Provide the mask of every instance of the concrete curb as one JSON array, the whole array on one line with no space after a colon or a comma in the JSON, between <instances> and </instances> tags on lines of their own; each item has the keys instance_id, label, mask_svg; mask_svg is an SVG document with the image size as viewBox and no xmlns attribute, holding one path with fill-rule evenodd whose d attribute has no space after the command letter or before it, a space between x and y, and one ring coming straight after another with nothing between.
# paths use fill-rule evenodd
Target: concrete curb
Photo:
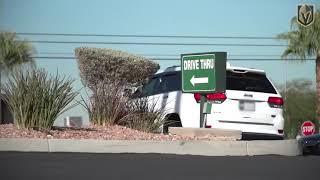
<instances>
[{"instance_id":1,"label":"concrete curb","mask_svg":"<svg viewBox=\"0 0 320 180\"><path fill-rule=\"evenodd\" d=\"M218 128L197 128L179 127L169 127L169 134L173 134L181 136L192 137L204 137L208 135L210 135L216 137L227 137L239 140L240 139L242 138L242 131L238 130L216 129Z\"/></svg>"},{"instance_id":2,"label":"concrete curb","mask_svg":"<svg viewBox=\"0 0 320 180\"><path fill-rule=\"evenodd\" d=\"M247 144L248 155L259 155L272 154L288 156L292 156L301 155L302 153L299 147L297 140L279 140L275 141L248 141Z\"/></svg>"},{"instance_id":3,"label":"concrete curb","mask_svg":"<svg viewBox=\"0 0 320 180\"><path fill-rule=\"evenodd\" d=\"M48 152L48 143L47 139L29 139L11 138L0 138L0 151L15 151L30 152L34 151L39 152Z\"/></svg>"},{"instance_id":4,"label":"concrete curb","mask_svg":"<svg viewBox=\"0 0 320 180\"><path fill-rule=\"evenodd\" d=\"M302 155L296 140L263 141L141 141L93 140L89 139L85 140L63 139L30 139L0 138L0 151L11 151L34 152L68 152L103 153L151 153L174 154L182 154L212 156L238 156L267 155L271 154L278 155L291 156Z\"/></svg>"}]
</instances>

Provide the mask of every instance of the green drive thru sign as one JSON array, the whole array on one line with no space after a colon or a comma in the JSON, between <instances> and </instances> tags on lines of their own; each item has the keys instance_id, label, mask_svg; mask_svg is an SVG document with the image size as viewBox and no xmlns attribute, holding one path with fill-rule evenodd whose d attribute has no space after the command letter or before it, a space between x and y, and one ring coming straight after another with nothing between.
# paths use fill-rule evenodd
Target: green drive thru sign
<instances>
[{"instance_id":1,"label":"green drive thru sign","mask_svg":"<svg viewBox=\"0 0 320 180\"><path fill-rule=\"evenodd\" d=\"M217 92L224 92L226 87L226 52L210 52L206 53L183 54L181 55L182 91L188 93L194 93L198 92L203 94Z\"/></svg>"}]
</instances>

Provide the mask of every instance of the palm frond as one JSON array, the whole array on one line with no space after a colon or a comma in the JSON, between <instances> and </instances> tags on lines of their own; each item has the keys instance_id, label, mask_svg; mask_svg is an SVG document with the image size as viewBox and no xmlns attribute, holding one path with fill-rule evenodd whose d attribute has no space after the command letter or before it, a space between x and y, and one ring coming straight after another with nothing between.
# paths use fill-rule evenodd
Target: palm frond
<instances>
[{"instance_id":1,"label":"palm frond","mask_svg":"<svg viewBox=\"0 0 320 180\"><path fill-rule=\"evenodd\" d=\"M2 70L7 71L5 72L11 71L15 68L20 66L24 64L30 64L34 66L34 61L32 57L32 55L35 51L32 45L26 41L18 39L15 33L7 32L0 32L0 66Z\"/></svg>"},{"instance_id":2,"label":"palm frond","mask_svg":"<svg viewBox=\"0 0 320 180\"><path fill-rule=\"evenodd\" d=\"M320 10L317 10L315 14L314 20L313 24L309 25L310 26L305 27L297 23L297 17L293 17L291 20L291 31L284 33L279 34L277 37L278 39L287 41L288 45L286 49L284 51L282 55L284 59L289 56L301 58L302 61L309 57L315 56L319 54L320 56Z\"/></svg>"}]
</instances>

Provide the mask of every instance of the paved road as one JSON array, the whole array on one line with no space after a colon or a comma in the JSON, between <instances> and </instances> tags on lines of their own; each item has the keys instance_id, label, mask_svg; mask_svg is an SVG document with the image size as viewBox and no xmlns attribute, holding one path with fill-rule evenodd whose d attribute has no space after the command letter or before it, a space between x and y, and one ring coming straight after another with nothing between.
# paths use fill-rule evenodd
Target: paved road
<instances>
[{"instance_id":1,"label":"paved road","mask_svg":"<svg viewBox=\"0 0 320 180\"><path fill-rule=\"evenodd\" d=\"M34 180L61 180L65 179L72 180L107 180L111 179L138 180L162 180L166 179L171 180L199 180L203 179L214 180L270 180L274 179L289 180L319 179L320 175L320 156L296 157L270 156L242 157L212 157L171 155L149 154L91 154L69 153L29 153L7 152L0 152L0 180L13 180L18 179L25 180L29 179Z\"/></svg>"}]
</instances>

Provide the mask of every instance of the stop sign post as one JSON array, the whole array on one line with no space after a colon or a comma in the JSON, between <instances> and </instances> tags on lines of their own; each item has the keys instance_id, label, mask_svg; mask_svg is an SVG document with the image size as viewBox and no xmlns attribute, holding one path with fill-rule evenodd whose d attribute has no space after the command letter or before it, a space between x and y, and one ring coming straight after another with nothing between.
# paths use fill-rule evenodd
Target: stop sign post
<instances>
[{"instance_id":1,"label":"stop sign post","mask_svg":"<svg viewBox=\"0 0 320 180\"><path fill-rule=\"evenodd\" d=\"M301 127L301 131L302 135L306 136L313 135L315 132L315 127L314 123L313 123L310 121L306 121L302 123Z\"/></svg>"}]
</instances>

